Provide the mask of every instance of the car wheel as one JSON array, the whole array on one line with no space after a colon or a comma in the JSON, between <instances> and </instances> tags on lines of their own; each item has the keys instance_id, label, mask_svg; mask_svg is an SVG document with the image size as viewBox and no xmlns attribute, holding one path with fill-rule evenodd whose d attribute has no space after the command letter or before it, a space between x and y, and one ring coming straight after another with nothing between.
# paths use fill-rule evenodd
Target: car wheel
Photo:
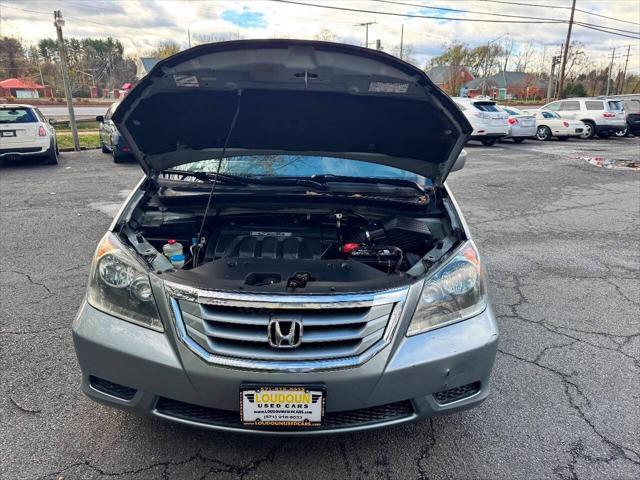
<instances>
[{"instance_id":1,"label":"car wheel","mask_svg":"<svg viewBox=\"0 0 640 480\"><path fill-rule=\"evenodd\" d=\"M584 121L584 130L580 137L584 139L590 139L594 137L595 133L595 126L592 122L588 121Z\"/></svg>"},{"instance_id":2,"label":"car wheel","mask_svg":"<svg viewBox=\"0 0 640 480\"><path fill-rule=\"evenodd\" d=\"M513 138L513 141L516 143L521 143L526 139L521 137L520 137L518 138Z\"/></svg>"},{"instance_id":3,"label":"car wheel","mask_svg":"<svg viewBox=\"0 0 640 480\"><path fill-rule=\"evenodd\" d=\"M497 139L498 138L484 138L486 139L481 139L481 143L486 146L492 146L496 143Z\"/></svg>"},{"instance_id":4,"label":"car wheel","mask_svg":"<svg viewBox=\"0 0 640 480\"><path fill-rule=\"evenodd\" d=\"M102 153L109 153L110 151L102 141L100 141L100 145Z\"/></svg>"},{"instance_id":5,"label":"car wheel","mask_svg":"<svg viewBox=\"0 0 640 480\"><path fill-rule=\"evenodd\" d=\"M628 128L623 129L625 130L616 131L615 134L616 137L623 137L627 136L628 132Z\"/></svg>"},{"instance_id":6,"label":"car wheel","mask_svg":"<svg viewBox=\"0 0 640 480\"><path fill-rule=\"evenodd\" d=\"M45 164L48 165L54 165L58 164L58 155L56 146L52 143L49 149L45 155Z\"/></svg>"},{"instance_id":7,"label":"car wheel","mask_svg":"<svg viewBox=\"0 0 640 480\"><path fill-rule=\"evenodd\" d=\"M536 138L541 141L547 141L551 139L552 134L550 129L546 126L539 126L536 133Z\"/></svg>"},{"instance_id":8,"label":"car wheel","mask_svg":"<svg viewBox=\"0 0 640 480\"><path fill-rule=\"evenodd\" d=\"M557 136L558 140L563 141L567 141L569 137L565 136L561 136L563 137L558 137Z\"/></svg>"},{"instance_id":9,"label":"car wheel","mask_svg":"<svg viewBox=\"0 0 640 480\"><path fill-rule=\"evenodd\" d=\"M113 160L113 162L119 164L119 163L123 163L124 159L124 157L120 154L116 153L115 148L112 152Z\"/></svg>"}]
</instances>

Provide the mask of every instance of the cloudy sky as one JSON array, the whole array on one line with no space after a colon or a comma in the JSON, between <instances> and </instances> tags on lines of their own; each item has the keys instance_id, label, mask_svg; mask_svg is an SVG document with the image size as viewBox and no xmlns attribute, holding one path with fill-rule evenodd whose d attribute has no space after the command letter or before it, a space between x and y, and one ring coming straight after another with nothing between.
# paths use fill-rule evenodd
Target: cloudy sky
<instances>
[{"instance_id":1,"label":"cloudy sky","mask_svg":"<svg viewBox=\"0 0 640 480\"><path fill-rule=\"evenodd\" d=\"M565 37L567 26L563 23L542 23L546 20L569 19L571 0L398 0L390 1L368 0L296 0L290 3L271 0L110 0L0 0L0 34L20 37L28 44L42 38L55 36L51 11L61 9L66 20L65 35L78 37L93 36L113 36L122 42L128 54L139 55L152 48L161 40L173 39L186 49L189 29L193 44L231 38L263 38L274 37L313 38L323 30L329 30L338 40L356 44L364 44L365 30L356 23L377 22L369 28L369 42L380 39L385 50L395 52L400 42L400 31L403 24L405 45L410 45L415 59L422 65L441 51L443 45L454 40L460 40L476 46L504 35L503 39L512 39L519 49L529 44L558 50ZM640 72L640 0L577 0L576 20L596 28L614 29L619 33L636 38L623 37L576 25L572 38L584 43L594 63L605 64L613 47L618 47L615 62L624 63L627 45L632 45L628 70ZM300 5L298 3L365 10L369 13ZM491 23L487 21L532 21L536 23ZM463 21L457 19L483 19L479 22ZM378 11L397 15L385 15L371 13ZM529 18L515 18L508 15L524 16ZM418 18L414 16L427 16L433 18Z\"/></svg>"}]
</instances>

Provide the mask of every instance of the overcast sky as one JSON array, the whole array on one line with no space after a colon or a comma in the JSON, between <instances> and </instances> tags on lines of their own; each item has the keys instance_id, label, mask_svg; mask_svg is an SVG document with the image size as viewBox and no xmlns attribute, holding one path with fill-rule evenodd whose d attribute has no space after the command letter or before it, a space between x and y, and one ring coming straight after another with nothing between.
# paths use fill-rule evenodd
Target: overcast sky
<instances>
[{"instance_id":1,"label":"overcast sky","mask_svg":"<svg viewBox=\"0 0 640 480\"><path fill-rule=\"evenodd\" d=\"M352 12L264 0L233 1L229 0L111 0L0 0L0 34L21 37L27 44L55 34L52 19L52 10L61 9L66 20L65 35L69 37L115 37L123 43L127 54L138 55L152 48L161 40L173 39L186 49L190 29L194 45L200 39L214 39L238 36L242 38L288 37L295 38L312 38L323 29L328 29L340 40L364 45L364 29L354 24L375 21L369 30L369 41L380 39L385 50L394 51L400 43L400 31L403 24L405 44L410 44L421 67L433 56L440 53L444 44L454 40L460 40L475 46L505 34L519 45L533 44L559 48L565 37L567 24L550 23L518 24L459 21L451 18L507 20L506 15L520 15L548 19L568 19L570 11L564 7L570 7L572 0L511 0L519 5L483 0L395 0L403 5L371 0L298 0L303 3L397 13L399 16L378 15L373 13ZM575 20L597 26L640 33L640 0L577 0L577 8L625 21L612 20L577 11ZM595 63L605 63L613 47L617 47L616 62L622 65L627 45L632 45L629 70L640 71L640 40L617 36L576 25L571 38L583 42ZM427 7L442 7L480 12L494 15L439 10ZM409 18L407 14L433 16L433 19Z\"/></svg>"}]
</instances>

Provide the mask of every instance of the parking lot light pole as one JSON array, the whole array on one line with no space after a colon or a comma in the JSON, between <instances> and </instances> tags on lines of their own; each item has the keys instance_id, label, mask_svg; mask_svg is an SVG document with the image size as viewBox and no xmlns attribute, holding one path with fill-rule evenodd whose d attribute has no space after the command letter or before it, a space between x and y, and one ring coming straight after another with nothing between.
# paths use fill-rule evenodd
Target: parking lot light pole
<instances>
[{"instance_id":1,"label":"parking lot light pole","mask_svg":"<svg viewBox=\"0 0 640 480\"><path fill-rule=\"evenodd\" d=\"M72 133L75 151L79 151L80 147L79 140L73 107L73 101L68 71L68 64L62 31L62 27L65 23L60 10L56 10L54 13L54 25L56 28L61 61L63 81L66 99L69 115L70 126Z\"/></svg>"}]
</instances>

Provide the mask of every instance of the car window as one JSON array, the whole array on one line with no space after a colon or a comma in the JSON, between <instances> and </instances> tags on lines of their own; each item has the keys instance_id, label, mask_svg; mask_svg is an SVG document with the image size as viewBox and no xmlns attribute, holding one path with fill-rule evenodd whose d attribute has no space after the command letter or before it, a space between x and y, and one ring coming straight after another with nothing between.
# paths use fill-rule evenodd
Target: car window
<instances>
[{"instance_id":1,"label":"car window","mask_svg":"<svg viewBox=\"0 0 640 480\"><path fill-rule=\"evenodd\" d=\"M5 108L0 108L0 124L34 123L38 121L36 116L31 108L19 107L9 107Z\"/></svg>"},{"instance_id":2,"label":"car window","mask_svg":"<svg viewBox=\"0 0 640 480\"><path fill-rule=\"evenodd\" d=\"M220 173L245 176L287 176L308 178L314 175L330 175L361 177L407 179L424 185L431 184L430 180L419 175L396 168L363 161L333 157L298 155L257 155L228 157L223 160L220 166ZM194 162L175 167L180 170L215 173L218 166L218 159L211 159Z\"/></svg>"},{"instance_id":3,"label":"car window","mask_svg":"<svg viewBox=\"0 0 640 480\"><path fill-rule=\"evenodd\" d=\"M624 106L625 110L629 113L636 114L640 113L640 101L636 100L627 100L625 101L624 102Z\"/></svg>"},{"instance_id":4,"label":"car window","mask_svg":"<svg viewBox=\"0 0 640 480\"><path fill-rule=\"evenodd\" d=\"M540 112L544 118L561 118L560 115L554 112L548 111L547 111Z\"/></svg>"},{"instance_id":5,"label":"car window","mask_svg":"<svg viewBox=\"0 0 640 480\"><path fill-rule=\"evenodd\" d=\"M523 112L516 110L518 109L506 107L501 107L502 109L510 115L519 115L523 113Z\"/></svg>"},{"instance_id":6,"label":"car window","mask_svg":"<svg viewBox=\"0 0 640 480\"><path fill-rule=\"evenodd\" d=\"M601 101L585 101L585 105L587 110L601 111L604 110L604 103Z\"/></svg>"},{"instance_id":7,"label":"car window","mask_svg":"<svg viewBox=\"0 0 640 480\"><path fill-rule=\"evenodd\" d=\"M560 102L553 102L544 107L545 111L546 110L556 111L560 109Z\"/></svg>"},{"instance_id":8,"label":"car window","mask_svg":"<svg viewBox=\"0 0 640 480\"><path fill-rule=\"evenodd\" d=\"M112 110L110 106L109 108L106 112L104 116L104 119L105 121L110 119L112 114Z\"/></svg>"},{"instance_id":9,"label":"car window","mask_svg":"<svg viewBox=\"0 0 640 480\"><path fill-rule=\"evenodd\" d=\"M498 112L500 111L494 102L474 102L473 105L478 109L482 111L489 112Z\"/></svg>"},{"instance_id":10,"label":"car window","mask_svg":"<svg viewBox=\"0 0 640 480\"><path fill-rule=\"evenodd\" d=\"M563 101L560 106L560 110L563 111L576 111L580 110L580 105L579 101Z\"/></svg>"},{"instance_id":11,"label":"car window","mask_svg":"<svg viewBox=\"0 0 640 480\"><path fill-rule=\"evenodd\" d=\"M624 109L623 108L622 102L621 102L617 100L609 100L608 103L610 110L616 110L620 111Z\"/></svg>"},{"instance_id":12,"label":"car window","mask_svg":"<svg viewBox=\"0 0 640 480\"><path fill-rule=\"evenodd\" d=\"M39 109L35 108L36 109L33 109L39 121L46 123L46 119L42 113Z\"/></svg>"}]
</instances>

